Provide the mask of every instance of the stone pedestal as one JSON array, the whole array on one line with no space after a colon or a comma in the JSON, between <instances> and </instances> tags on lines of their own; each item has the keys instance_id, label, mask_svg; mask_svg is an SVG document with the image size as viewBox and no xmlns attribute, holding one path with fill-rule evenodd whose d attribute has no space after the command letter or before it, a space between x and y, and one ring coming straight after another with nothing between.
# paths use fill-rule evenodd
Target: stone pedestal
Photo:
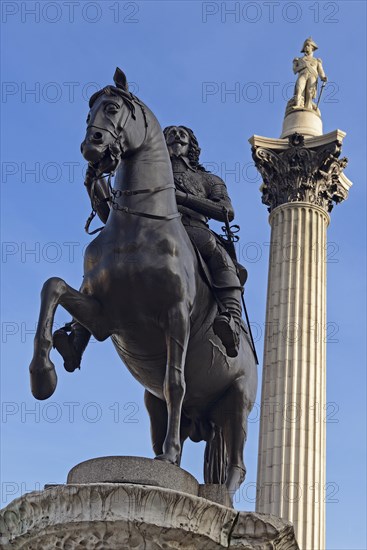
<instances>
[{"instance_id":1,"label":"stone pedestal","mask_svg":"<svg viewBox=\"0 0 367 550\"><path fill-rule=\"evenodd\" d=\"M2 550L54 550L59 548L66 550L154 550L167 549L187 550L246 549L267 550L271 548L279 550L297 550L292 524L275 517L253 513L238 512L205 499L168 489L134 484L82 484L74 485L56 486L41 492L30 493L16 500L3 510L0 519L0 541Z\"/></svg>"},{"instance_id":2,"label":"stone pedestal","mask_svg":"<svg viewBox=\"0 0 367 550\"><path fill-rule=\"evenodd\" d=\"M15 500L0 513L0 546L2 550L82 550L216 550L229 548L239 550L298 550L292 524L273 516L258 513L238 512L231 507L225 506L199 496L201 486L188 473L174 466L158 462L165 485L173 467L176 471L171 484L191 478L187 487L198 494L150 485L135 483L74 483L49 487L44 491L29 493ZM133 477L147 476L149 471L156 475L156 461L126 457L125 464L136 465L137 471L130 470ZM69 478L87 477L88 466L93 476L97 476L96 460L93 464L79 465L69 474ZM123 470L118 457L99 459L100 475L109 462L113 461L112 470L120 476ZM105 475L112 477L106 468Z\"/></svg>"},{"instance_id":3,"label":"stone pedestal","mask_svg":"<svg viewBox=\"0 0 367 550\"><path fill-rule=\"evenodd\" d=\"M262 199L270 211L271 239L269 266L261 405L261 417L259 447L257 511L276 515L292 521L301 550L321 550L325 548L325 479L326 445L324 417L326 401L326 231L329 222L329 213L334 205L347 197L351 183L342 173L347 161L339 158L344 133L338 130L322 136L307 138L297 132L285 139L273 139L254 136L250 141L256 166L263 176Z\"/></svg>"},{"instance_id":4,"label":"stone pedestal","mask_svg":"<svg viewBox=\"0 0 367 550\"><path fill-rule=\"evenodd\" d=\"M318 112L307 109L297 108L287 113L284 119L281 138L285 138L297 132L305 136L315 136L322 135L322 122L320 114Z\"/></svg>"}]
</instances>

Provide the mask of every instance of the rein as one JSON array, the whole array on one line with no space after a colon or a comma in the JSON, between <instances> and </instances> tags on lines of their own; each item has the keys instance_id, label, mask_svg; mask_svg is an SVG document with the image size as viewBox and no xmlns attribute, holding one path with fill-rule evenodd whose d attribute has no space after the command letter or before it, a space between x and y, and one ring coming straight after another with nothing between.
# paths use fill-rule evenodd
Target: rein
<instances>
[{"instance_id":1,"label":"rein","mask_svg":"<svg viewBox=\"0 0 367 550\"><path fill-rule=\"evenodd\" d=\"M138 216L156 220L161 220L167 221L181 216L182 215L178 212L164 216L160 215L156 215L138 211L124 206L120 206L114 199L119 197L123 195L130 196L140 194L150 193L151 194L163 191L169 189L175 189L175 185L167 185L167 186L155 188L149 188L138 190L116 190L111 189L110 201L113 209L122 212Z\"/></svg>"},{"instance_id":2,"label":"rein","mask_svg":"<svg viewBox=\"0 0 367 550\"><path fill-rule=\"evenodd\" d=\"M101 202L110 202L112 209L125 213L155 220L168 221L177 218L181 216L180 212L173 213L165 216L152 214L135 210L125 206L120 206L116 200L114 200L122 196L131 196L141 194L152 194L169 189L175 189L175 185L169 185L156 188L148 188L137 190L132 190L128 189L122 190L113 190L111 184L111 178L114 174L110 173L108 176L108 184L110 191L110 195L101 201L96 196L94 192L95 184L99 177L93 179L91 194L93 196L92 203L92 211L85 225L85 230L89 235L93 235L102 230L103 226L100 227L90 232L89 229L90 225L97 213L96 209Z\"/></svg>"},{"instance_id":3,"label":"rein","mask_svg":"<svg viewBox=\"0 0 367 550\"><path fill-rule=\"evenodd\" d=\"M105 176L102 175L94 177L92 181L91 192L91 202L92 210L85 224L84 231L89 235L93 235L101 231L104 226L102 226L92 231L89 231L89 227L97 213L96 209L101 202L108 202L110 199L110 197L104 198L106 199L101 200L97 197L94 190L96 182L101 178L102 179L108 176L108 185L110 190L111 188L110 180L113 174L111 173Z\"/></svg>"}]
</instances>

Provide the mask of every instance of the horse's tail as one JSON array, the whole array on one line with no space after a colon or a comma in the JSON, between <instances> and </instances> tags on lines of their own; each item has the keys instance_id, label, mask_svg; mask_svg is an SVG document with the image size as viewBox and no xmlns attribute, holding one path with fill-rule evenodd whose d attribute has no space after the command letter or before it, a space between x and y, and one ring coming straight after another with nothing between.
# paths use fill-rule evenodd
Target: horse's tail
<instances>
[{"instance_id":1,"label":"horse's tail","mask_svg":"<svg viewBox=\"0 0 367 550\"><path fill-rule=\"evenodd\" d=\"M227 452L226 445L224 440L222 428L216 425L213 425L212 437L207 441L204 456L204 482L214 484L224 484L226 480L227 464Z\"/></svg>"}]
</instances>

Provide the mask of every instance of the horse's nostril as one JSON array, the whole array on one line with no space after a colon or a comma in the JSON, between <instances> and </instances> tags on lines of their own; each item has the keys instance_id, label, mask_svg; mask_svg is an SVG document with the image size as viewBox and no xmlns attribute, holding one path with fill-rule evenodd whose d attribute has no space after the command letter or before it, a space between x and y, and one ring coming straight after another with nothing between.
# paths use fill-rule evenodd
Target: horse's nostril
<instances>
[{"instance_id":1,"label":"horse's nostril","mask_svg":"<svg viewBox=\"0 0 367 550\"><path fill-rule=\"evenodd\" d=\"M93 139L96 140L102 140L103 137L101 132L95 132L93 136Z\"/></svg>"}]
</instances>

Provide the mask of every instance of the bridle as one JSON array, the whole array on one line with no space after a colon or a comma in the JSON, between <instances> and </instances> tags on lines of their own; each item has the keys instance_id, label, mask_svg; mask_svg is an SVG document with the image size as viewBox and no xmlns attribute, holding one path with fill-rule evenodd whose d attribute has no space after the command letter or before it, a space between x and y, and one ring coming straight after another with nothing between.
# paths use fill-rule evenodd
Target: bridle
<instances>
[{"instance_id":1,"label":"bridle","mask_svg":"<svg viewBox=\"0 0 367 550\"><path fill-rule=\"evenodd\" d=\"M116 128L116 123L112 120L109 121L113 129L106 127L99 126L96 124L87 124L87 130L93 128L107 132L114 138L114 142L108 145L108 149L111 157L115 160L116 164L112 173L116 170L119 163L124 152L121 142L121 135L130 117L130 116L136 121L135 108L135 103L139 106L143 115L145 127L145 133L143 143L145 142L147 135L147 131L148 125L146 113L143 105L136 96L130 93L128 95L128 101L124 93L120 90L120 97L123 99L125 106L128 102L128 110L120 131L119 133Z\"/></svg>"},{"instance_id":2,"label":"bridle","mask_svg":"<svg viewBox=\"0 0 367 550\"><path fill-rule=\"evenodd\" d=\"M93 124L88 125L86 129L94 128L108 132L114 138L114 142L108 146L110 155L115 161L115 166L109 173L97 172L93 179L90 193L92 210L85 225L85 231L90 235L94 235L102 230L103 226L89 232L90 225L97 213L97 209L100 204L104 202L110 203L112 209L124 213L142 217L154 220L167 221L180 217L181 213L177 212L164 216L138 211L125 206L120 206L116 199L122 196L132 196L140 194L151 194L163 191L169 189L175 189L175 185L169 185L156 188L149 188L134 190L127 189L123 190L114 190L111 184L111 180L114 176L122 157L123 151L121 144L121 135L130 117L136 119L134 109L130 108L122 125L120 135L116 130L116 126L113 122L113 130ZM95 192L95 187L98 180L107 177L108 181L109 196L103 199L99 199ZM143 115L145 126L145 135L142 144L143 145L147 136L148 123L146 113L143 104L134 95L130 93L130 97L133 104L137 104L141 109Z\"/></svg>"}]
</instances>

